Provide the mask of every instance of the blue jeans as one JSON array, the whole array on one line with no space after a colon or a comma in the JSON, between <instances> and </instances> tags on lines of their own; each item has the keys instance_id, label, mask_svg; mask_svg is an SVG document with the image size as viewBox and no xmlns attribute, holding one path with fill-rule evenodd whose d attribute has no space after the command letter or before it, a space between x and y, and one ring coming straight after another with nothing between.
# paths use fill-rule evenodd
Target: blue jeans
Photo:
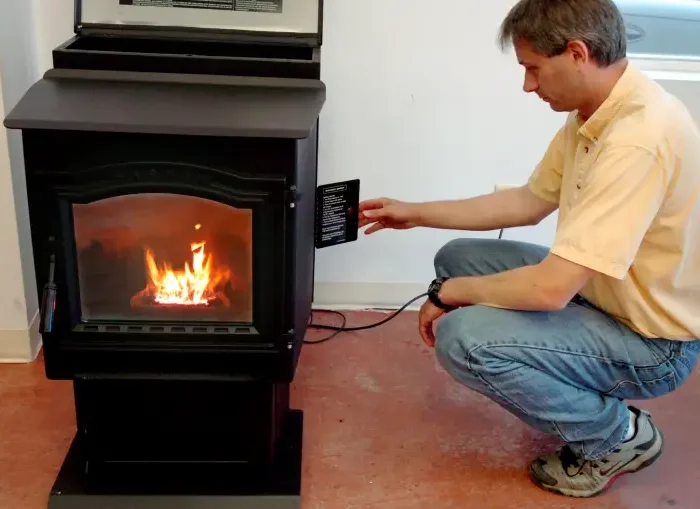
<instances>
[{"instance_id":1,"label":"blue jeans","mask_svg":"<svg viewBox=\"0 0 700 509\"><path fill-rule=\"evenodd\" d=\"M558 435L582 458L596 460L609 454L621 443L628 430L629 410L623 400L656 398L672 392L687 379L697 362L700 341L683 342L663 339L646 339L578 296L562 311L548 312L515 311L482 306L464 307L444 315L436 324L436 354L443 368L460 383L490 398L531 426L543 432ZM479 276L538 263L548 254L547 247L505 240L464 239L452 241L439 250L435 258L437 276Z\"/></svg>"}]
</instances>

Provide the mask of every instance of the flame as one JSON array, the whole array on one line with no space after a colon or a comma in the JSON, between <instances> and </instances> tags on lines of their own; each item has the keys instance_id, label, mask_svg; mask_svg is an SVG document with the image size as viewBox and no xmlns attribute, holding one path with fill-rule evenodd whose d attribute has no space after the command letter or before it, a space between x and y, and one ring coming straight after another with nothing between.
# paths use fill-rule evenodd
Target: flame
<instances>
[{"instance_id":1,"label":"flame","mask_svg":"<svg viewBox=\"0 0 700 509\"><path fill-rule=\"evenodd\" d=\"M145 255L148 280L147 287L132 298L132 304L139 304L140 298L151 297L153 303L164 305L207 306L214 300L218 300L225 305L229 305L228 298L220 291L221 285L231 281L231 272L225 267L214 267L213 256L205 251L206 241L190 243L192 255L191 266L189 261L185 262L183 270L175 270L168 261L159 265L152 250L146 248ZM196 225L194 229L199 230L202 225Z\"/></svg>"}]
</instances>

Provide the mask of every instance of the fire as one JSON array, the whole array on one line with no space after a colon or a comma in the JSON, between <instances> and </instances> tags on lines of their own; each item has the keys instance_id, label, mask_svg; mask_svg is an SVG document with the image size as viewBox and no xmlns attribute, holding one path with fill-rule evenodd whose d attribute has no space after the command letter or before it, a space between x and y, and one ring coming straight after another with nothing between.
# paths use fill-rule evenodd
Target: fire
<instances>
[{"instance_id":1,"label":"fire","mask_svg":"<svg viewBox=\"0 0 700 509\"><path fill-rule=\"evenodd\" d=\"M226 267L215 267L212 255L206 252L206 241L190 243L192 255L191 263L186 261L182 270L175 270L170 263L164 262L159 265L152 250L146 249L145 258L148 280L147 287L132 298L132 304L138 304L144 296L150 298L152 304L186 306L208 306L211 302L216 300L225 305L229 305L228 299L220 290L223 285L230 281L231 273ZM194 229L199 230L202 226L198 224Z\"/></svg>"}]
</instances>

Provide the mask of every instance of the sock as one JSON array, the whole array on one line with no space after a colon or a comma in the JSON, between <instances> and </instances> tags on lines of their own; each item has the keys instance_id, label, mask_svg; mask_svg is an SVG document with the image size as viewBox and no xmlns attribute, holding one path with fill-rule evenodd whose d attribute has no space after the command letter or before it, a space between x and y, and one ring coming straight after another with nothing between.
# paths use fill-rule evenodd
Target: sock
<instances>
[{"instance_id":1,"label":"sock","mask_svg":"<svg viewBox=\"0 0 700 509\"><path fill-rule=\"evenodd\" d=\"M624 438L625 443L630 440L635 436L636 432L636 415L633 411L629 410L629 428L625 437Z\"/></svg>"}]
</instances>

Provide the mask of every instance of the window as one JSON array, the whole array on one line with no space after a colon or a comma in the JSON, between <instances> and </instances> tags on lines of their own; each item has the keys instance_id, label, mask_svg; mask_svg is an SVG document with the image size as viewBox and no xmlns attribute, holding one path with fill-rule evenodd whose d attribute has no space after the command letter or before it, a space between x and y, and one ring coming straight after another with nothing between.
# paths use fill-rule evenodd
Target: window
<instances>
[{"instance_id":1,"label":"window","mask_svg":"<svg viewBox=\"0 0 700 509\"><path fill-rule=\"evenodd\" d=\"M240 209L194 196L140 193L109 198L85 204L73 204L73 212L82 317L83 321L100 320L231 321L248 323L252 321L252 234L253 218L251 209Z\"/></svg>"},{"instance_id":2,"label":"window","mask_svg":"<svg viewBox=\"0 0 700 509\"><path fill-rule=\"evenodd\" d=\"M700 60L700 0L615 0L623 15L626 25L628 48L628 53L633 57Z\"/></svg>"}]
</instances>

